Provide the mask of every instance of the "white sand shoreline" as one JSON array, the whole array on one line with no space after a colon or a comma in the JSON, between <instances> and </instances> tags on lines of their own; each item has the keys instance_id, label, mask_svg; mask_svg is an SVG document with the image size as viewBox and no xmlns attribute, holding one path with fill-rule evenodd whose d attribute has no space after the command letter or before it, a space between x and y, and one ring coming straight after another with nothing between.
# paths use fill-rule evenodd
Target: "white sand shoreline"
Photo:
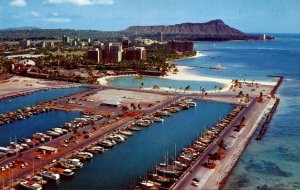
<instances>
[{"instance_id":1,"label":"white sand shoreline","mask_svg":"<svg viewBox=\"0 0 300 190\"><path fill-rule=\"evenodd\" d=\"M188 81L210 82L215 82L224 85L224 86L221 90L217 90L217 92L223 91L229 91L232 81L231 79L220 78L214 77L204 76L195 74L190 71L194 67L186 66L182 66L176 65L178 72L175 74L171 73L171 71L168 75L161 77L155 77L157 78L161 78L173 80ZM105 86L109 85L108 81L113 78L119 77L138 76L134 74L130 75L108 76L100 78L97 80L100 85L104 85ZM277 82L259 81L253 81L261 85L275 85L276 83ZM170 89L167 87L160 86L159 90L168 91L174 91L179 92L179 89L173 89L175 88ZM199 51L197 51L196 55L191 57L185 58L182 59L188 59L205 56L204 54ZM142 88L148 90L153 90L151 86L146 88ZM208 92L213 93L211 92L216 92L216 90L210 90L206 92ZM191 93L200 92L198 91L188 91ZM251 83L252 83L252 81L246 81L244 82ZM178 61L177 59L175 62Z\"/></svg>"}]
</instances>

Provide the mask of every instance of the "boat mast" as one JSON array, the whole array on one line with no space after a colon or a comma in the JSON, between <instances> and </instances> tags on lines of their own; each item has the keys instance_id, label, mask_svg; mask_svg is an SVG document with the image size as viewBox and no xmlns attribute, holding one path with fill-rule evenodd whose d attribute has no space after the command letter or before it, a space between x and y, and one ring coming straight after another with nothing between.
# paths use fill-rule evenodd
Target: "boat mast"
<instances>
[{"instance_id":1,"label":"boat mast","mask_svg":"<svg viewBox=\"0 0 300 190\"><path fill-rule=\"evenodd\" d=\"M175 170L176 158L176 144L175 142L175 147L174 156L173 169L174 170Z\"/></svg>"}]
</instances>

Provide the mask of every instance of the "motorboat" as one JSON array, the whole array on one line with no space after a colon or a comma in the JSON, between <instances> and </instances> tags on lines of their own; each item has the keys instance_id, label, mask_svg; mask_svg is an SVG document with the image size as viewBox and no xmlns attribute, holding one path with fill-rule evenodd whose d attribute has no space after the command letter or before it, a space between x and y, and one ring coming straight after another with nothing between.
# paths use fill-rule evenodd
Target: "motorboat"
<instances>
[{"instance_id":1,"label":"motorboat","mask_svg":"<svg viewBox=\"0 0 300 190\"><path fill-rule=\"evenodd\" d=\"M131 136L134 134L131 132L126 130L122 130L118 132L121 134L127 136Z\"/></svg>"},{"instance_id":2,"label":"motorboat","mask_svg":"<svg viewBox=\"0 0 300 190\"><path fill-rule=\"evenodd\" d=\"M39 176L35 176L31 178L31 180L39 184L43 185L47 184L47 181L42 178L44 177Z\"/></svg>"},{"instance_id":3,"label":"motorboat","mask_svg":"<svg viewBox=\"0 0 300 190\"><path fill-rule=\"evenodd\" d=\"M165 120L163 118L159 117L154 117L153 120L155 122L163 122Z\"/></svg>"},{"instance_id":4,"label":"motorboat","mask_svg":"<svg viewBox=\"0 0 300 190\"><path fill-rule=\"evenodd\" d=\"M81 163L79 159L71 158L69 159L67 159L66 163L73 165L77 168L82 168L83 167L83 163L82 162Z\"/></svg>"},{"instance_id":5,"label":"motorboat","mask_svg":"<svg viewBox=\"0 0 300 190\"><path fill-rule=\"evenodd\" d=\"M38 183L34 182L36 181L30 180L28 181L26 181L20 182L20 184L23 188L31 190L42 190L42 185Z\"/></svg>"},{"instance_id":6,"label":"motorboat","mask_svg":"<svg viewBox=\"0 0 300 190\"><path fill-rule=\"evenodd\" d=\"M56 168L54 168L53 171L63 176L68 176L66 177L70 176L73 176L74 175L74 171L70 169Z\"/></svg>"},{"instance_id":7,"label":"motorboat","mask_svg":"<svg viewBox=\"0 0 300 190\"><path fill-rule=\"evenodd\" d=\"M113 140L106 139L101 141L100 140L99 145L105 147L106 148L110 148L114 146L115 144L116 146L116 142Z\"/></svg>"},{"instance_id":8,"label":"motorboat","mask_svg":"<svg viewBox=\"0 0 300 190\"><path fill-rule=\"evenodd\" d=\"M134 126L130 127L129 126L129 130L134 131L141 131L141 128Z\"/></svg>"},{"instance_id":9,"label":"motorboat","mask_svg":"<svg viewBox=\"0 0 300 190\"><path fill-rule=\"evenodd\" d=\"M118 143L124 142L125 141L125 137L124 139L121 135L113 134L111 135L110 136L109 134L108 139L110 139Z\"/></svg>"},{"instance_id":10,"label":"motorboat","mask_svg":"<svg viewBox=\"0 0 300 190\"><path fill-rule=\"evenodd\" d=\"M89 159L93 158L93 154L89 152L77 152L77 155L82 155L87 156L88 160Z\"/></svg>"},{"instance_id":11,"label":"motorboat","mask_svg":"<svg viewBox=\"0 0 300 190\"><path fill-rule=\"evenodd\" d=\"M47 179L52 180L58 181L60 179L60 175L59 174L47 171L44 171L40 173L41 176Z\"/></svg>"}]
</instances>

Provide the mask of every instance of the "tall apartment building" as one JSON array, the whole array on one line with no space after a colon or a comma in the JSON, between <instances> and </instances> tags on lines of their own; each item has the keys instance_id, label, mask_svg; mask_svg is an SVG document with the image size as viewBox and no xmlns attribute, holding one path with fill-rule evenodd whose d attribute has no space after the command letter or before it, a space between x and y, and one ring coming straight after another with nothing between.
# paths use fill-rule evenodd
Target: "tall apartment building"
<instances>
[{"instance_id":1,"label":"tall apartment building","mask_svg":"<svg viewBox=\"0 0 300 190\"><path fill-rule=\"evenodd\" d=\"M181 41L171 40L173 41L168 41L167 46L171 49L181 52L185 52L189 51L190 52L194 51L194 43L190 41Z\"/></svg>"},{"instance_id":2,"label":"tall apartment building","mask_svg":"<svg viewBox=\"0 0 300 190\"><path fill-rule=\"evenodd\" d=\"M162 42L163 40L163 33L162 32L158 32L157 35L157 41Z\"/></svg>"},{"instance_id":3,"label":"tall apartment building","mask_svg":"<svg viewBox=\"0 0 300 190\"><path fill-rule=\"evenodd\" d=\"M19 41L19 45L24 48L28 48L26 47L30 46L30 40L24 39Z\"/></svg>"},{"instance_id":4,"label":"tall apartment building","mask_svg":"<svg viewBox=\"0 0 300 190\"><path fill-rule=\"evenodd\" d=\"M62 38L63 45L64 44L70 43L70 38L69 37L64 35Z\"/></svg>"},{"instance_id":5,"label":"tall apartment building","mask_svg":"<svg viewBox=\"0 0 300 190\"><path fill-rule=\"evenodd\" d=\"M102 60L102 52L101 48L99 51L99 48L94 48L96 49L87 51L87 58L96 62L96 63L100 63Z\"/></svg>"},{"instance_id":6,"label":"tall apartment building","mask_svg":"<svg viewBox=\"0 0 300 190\"><path fill-rule=\"evenodd\" d=\"M146 60L146 51L145 47L131 47L124 49L124 55L125 59L130 60L136 59L137 60Z\"/></svg>"},{"instance_id":7,"label":"tall apartment building","mask_svg":"<svg viewBox=\"0 0 300 190\"><path fill-rule=\"evenodd\" d=\"M111 42L110 43L106 43L104 46L103 53L103 58L106 63L117 63L121 61L122 59L122 45L121 43Z\"/></svg>"}]
</instances>

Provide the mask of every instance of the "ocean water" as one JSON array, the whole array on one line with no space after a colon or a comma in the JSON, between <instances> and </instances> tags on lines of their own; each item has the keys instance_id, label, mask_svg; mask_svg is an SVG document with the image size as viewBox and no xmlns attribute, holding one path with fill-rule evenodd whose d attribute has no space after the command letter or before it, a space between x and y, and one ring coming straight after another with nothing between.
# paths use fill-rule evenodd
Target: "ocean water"
<instances>
[{"instance_id":1,"label":"ocean water","mask_svg":"<svg viewBox=\"0 0 300 190\"><path fill-rule=\"evenodd\" d=\"M219 42L200 42L195 44L195 49L202 52L204 56L193 59L187 59L175 62L179 65L196 66L192 70L193 73L210 76L216 76L224 78L230 78L254 80L273 80L269 78L265 75L284 75L288 78L290 77L297 78L299 75L299 56L300 46L299 35L276 35L277 39L273 41L247 41L245 42L241 41ZM197 68L200 66L204 67L215 66L219 64L226 67L226 70L217 71L205 68Z\"/></svg>"},{"instance_id":2,"label":"ocean water","mask_svg":"<svg viewBox=\"0 0 300 190\"><path fill-rule=\"evenodd\" d=\"M78 92L82 92L88 90L87 88L62 88L60 89L51 89L47 91L40 91L30 94L31 95L22 96L10 99L2 100L0 102L0 114L2 114L11 111L16 111L17 109L21 109L28 106L32 106L42 101L45 101L57 98L63 96L71 94Z\"/></svg>"},{"instance_id":3,"label":"ocean water","mask_svg":"<svg viewBox=\"0 0 300 190\"><path fill-rule=\"evenodd\" d=\"M39 132L44 132L48 130L50 130L55 127L59 127L65 123L70 121L77 117L81 117L79 116L83 115L79 112L69 112L57 110L54 110L49 112L38 114L24 120L19 120L15 122L11 123L5 125L0 127L0 146L5 146L9 145L10 140L15 141L15 137L16 139L23 138L31 138L34 133Z\"/></svg>"},{"instance_id":4,"label":"ocean water","mask_svg":"<svg viewBox=\"0 0 300 190\"><path fill-rule=\"evenodd\" d=\"M277 96L282 100L272 120L262 141L257 141L253 138L226 184L224 189L300 189L300 87L300 35L285 35L275 34L276 40L271 41L227 42L200 42L195 44L196 49L205 55L199 58L182 60L175 63L181 65L194 66L191 71L196 74L200 74L208 76L215 76L223 78L232 78L252 80L258 81L263 80L272 81L273 79L265 76L268 75L281 75L285 77L284 81L277 92ZM201 66L205 67L218 65L219 64L228 68L222 71L216 71L198 67Z\"/></svg>"},{"instance_id":5,"label":"ocean water","mask_svg":"<svg viewBox=\"0 0 300 190\"><path fill-rule=\"evenodd\" d=\"M224 86L223 84L215 82L198 81L172 80L168 79L151 77L145 77L144 75L142 80L135 79L137 78L135 77L131 76L127 76L125 77L121 77L111 78L109 81L109 85L121 87L134 88L139 88L143 82L143 87L148 87L152 88L154 85L158 85L160 87L172 88L174 91L174 88L183 90L185 87L190 86L190 90L195 91L199 91L200 87L205 89L206 90L214 90L216 86L217 88L215 89L223 88Z\"/></svg>"},{"instance_id":6,"label":"ocean water","mask_svg":"<svg viewBox=\"0 0 300 190\"><path fill-rule=\"evenodd\" d=\"M191 109L176 113L169 117L165 117L164 123L154 123L149 127L137 132L125 142L115 146L110 150L96 156L90 161L84 163L84 167L76 172L74 176L70 178L63 178L58 184L54 183L49 184L43 189L74 189L79 190L86 189L90 190L97 189L123 189L128 188L132 185L134 180L137 184L147 171L150 171L155 163L163 162L166 152L168 152L168 158L171 159L174 157L175 143L177 152L192 142L201 132L206 130L206 127L211 126L219 119L226 115L232 109L232 105L221 103L213 103L202 101L197 101L197 108Z\"/></svg>"}]
</instances>

